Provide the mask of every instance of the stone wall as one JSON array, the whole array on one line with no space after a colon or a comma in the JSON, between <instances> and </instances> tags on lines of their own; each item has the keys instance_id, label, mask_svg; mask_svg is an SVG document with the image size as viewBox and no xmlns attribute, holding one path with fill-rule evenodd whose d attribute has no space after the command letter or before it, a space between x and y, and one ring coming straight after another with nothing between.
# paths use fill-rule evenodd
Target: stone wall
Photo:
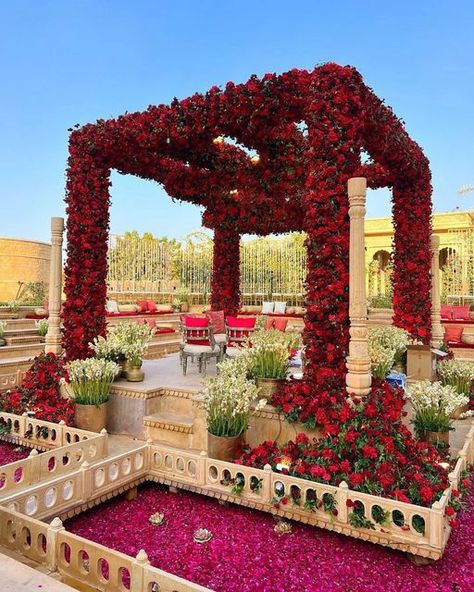
<instances>
[{"instance_id":1,"label":"stone wall","mask_svg":"<svg viewBox=\"0 0 474 592\"><path fill-rule=\"evenodd\" d=\"M35 282L42 281L48 284L49 278L50 252L51 248L50 244L43 242L19 239L4 238L0 238L0 302L6 302L15 298L19 286L19 282Z\"/></svg>"}]
</instances>

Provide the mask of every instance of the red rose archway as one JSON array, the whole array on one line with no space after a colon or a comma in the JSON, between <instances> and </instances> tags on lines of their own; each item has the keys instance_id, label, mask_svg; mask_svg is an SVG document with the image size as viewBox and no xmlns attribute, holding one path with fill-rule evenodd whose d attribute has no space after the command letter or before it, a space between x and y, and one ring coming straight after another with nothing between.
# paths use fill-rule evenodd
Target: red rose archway
<instances>
[{"instance_id":1,"label":"red rose archway","mask_svg":"<svg viewBox=\"0 0 474 592\"><path fill-rule=\"evenodd\" d=\"M304 335L307 362L304 380L289 385L275 401L292 419L328 424L333 404L344 395L345 361L349 343L348 298L349 221L346 187L348 177L367 176L369 188L393 187L394 247L394 299L395 323L426 343L430 335L430 242L431 190L429 164L418 145L409 138L401 122L364 83L356 69L328 63L311 71L293 70L281 75L267 74L261 79L252 76L245 84L228 83L223 91L215 86L205 94L198 94L170 105L149 106L148 110L90 124L71 132L67 180L67 227L68 253L65 288L67 299L64 309L64 345L68 359L90 356L89 343L97 334L104 334L109 213L109 177L111 169L161 183L171 197L204 206L203 223L215 232L211 307L235 314L239 307L239 236L245 233L266 234L302 230L307 232L308 265L306 287L307 312ZM370 155L370 162L362 163L362 153Z\"/></svg>"}]
</instances>

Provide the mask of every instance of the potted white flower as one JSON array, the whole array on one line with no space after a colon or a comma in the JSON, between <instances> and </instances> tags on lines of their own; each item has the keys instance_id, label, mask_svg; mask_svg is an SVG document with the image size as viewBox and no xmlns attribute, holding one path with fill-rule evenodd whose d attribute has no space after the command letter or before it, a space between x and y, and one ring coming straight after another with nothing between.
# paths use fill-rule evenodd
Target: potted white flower
<instances>
[{"instance_id":1,"label":"potted white flower","mask_svg":"<svg viewBox=\"0 0 474 592\"><path fill-rule=\"evenodd\" d=\"M457 392L470 398L472 390L472 386L474 379L474 362L457 359L447 359L439 362L437 366L437 372L442 384L452 386ZM461 414L468 410L469 404L469 400L466 404L460 407L453 412L453 419L457 419Z\"/></svg>"},{"instance_id":2,"label":"potted white flower","mask_svg":"<svg viewBox=\"0 0 474 592\"><path fill-rule=\"evenodd\" d=\"M443 385L439 382L432 383L428 380L424 380L411 385L408 392L408 397L412 403L414 411L414 418L413 422L416 434L419 439L426 440L431 442L436 445L440 444L445 445L449 445L449 432L452 428L452 415L455 410L468 402L468 397L459 393L451 386L447 385Z\"/></svg>"},{"instance_id":3,"label":"potted white flower","mask_svg":"<svg viewBox=\"0 0 474 592\"><path fill-rule=\"evenodd\" d=\"M250 414L257 401L258 389L253 380L247 379L247 361L240 357L235 359L227 360L218 365L220 373L215 377L207 378L202 392L203 400L203 407L207 415L208 443L208 456L221 460L232 461L236 459L243 446L245 433L247 429ZM267 401L263 400L258 403L257 408L263 407Z\"/></svg>"},{"instance_id":4,"label":"potted white flower","mask_svg":"<svg viewBox=\"0 0 474 592\"><path fill-rule=\"evenodd\" d=\"M75 407L75 422L77 427L83 429L95 432L99 432L106 427L107 415L107 402L109 398L111 384L119 371L119 367L115 362L96 358L91 358L83 360L75 360L66 364L69 380L69 384Z\"/></svg>"},{"instance_id":5,"label":"potted white flower","mask_svg":"<svg viewBox=\"0 0 474 592\"><path fill-rule=\"evenodd\" d=\"M410 339L408 332L404 329L392 326L382 326L373 328L369 330L368 335L369 352L374 351L379 359L383 357L388 361L390 351L393 358L392 365L389 370L393 367L400 372L405 372L405 356ZM386 350L387 354L384 357L381 350Z\"/></svg>"},{"instance_id":6,"label":"potted white flower","mask_svg":"<svg viewBox=\"0 0 474 592\"><path fill-rule=\"evenodd\" d=\"M131 382L136 382L143 381L144 377L144 373L141 367L150 342L155 331L156 330L145 323L139 323L132 321L120 323L111 329L110 334L110 339L115 343L125 359L124 370L126 379Z\"/></svg>"},{"instance_id":7,"label":"potted white flower","mask_svg":"<svg viewBox=\"0 0 474 592\"><path fill-rule=\"evenodd\" d=\"M373 377L381 379L385 379L390 372L394 364L395 355L395 351L392 349L384 347L377 342L369 340L368 347L371 364L371 372Z\"/></svg>"},{"instance_id":8,"label":"potted white flower","mask_svg":"<svg viewBox=\"0 0 474 592\"><path fill-rule=\"evenodd\" d=\"M301 338L299 334L291 332L284 332L273 329L268 330L262 330L254 332L249 338L249 347L247 351L249 358L249 371L252 377L255 378L257 386L260 388L260 395L268 400L270 400L274 392L284 384L286 380L290 361L291 350L297 349Z\"/></svg>"},{"instance_id":9,"label":"potted white flower","mask_svg":"<svg viewBox=\"0 0 474 592\"><path fill-rule=\"evenodd\" d=\"M101 336L94 338L93 342L88 344L94 352L96 358L112 361L118 364L120 370L116 377L119 378L124 369L125 357L122 346L115 337L116 336L112 333L105 337Z\"/></svg>"}]
</instances>

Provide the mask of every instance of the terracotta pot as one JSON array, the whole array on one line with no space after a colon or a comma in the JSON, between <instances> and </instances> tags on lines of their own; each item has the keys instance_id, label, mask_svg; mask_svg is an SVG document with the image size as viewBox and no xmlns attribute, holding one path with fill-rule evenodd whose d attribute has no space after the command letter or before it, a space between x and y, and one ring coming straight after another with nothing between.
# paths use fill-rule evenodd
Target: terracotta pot
<instances>
[{"instance_id":1,"label":"terracotta pot","mask_svg":"<svg viewBox=\"0 0 474 592\"><path fill-rule=\"evenodd\" d=\"M436 446L441 444L449 447L449 431L443 432L425 431L420 434L420 439L427 441Z\"/></svg>"},{"instance_id":2,"label":"terracotta pot","mask_svg":"<svg viewBox=\"0 0 474 592\"><path fill-rule=\"evenodd\" d=\"M130 382L140 382L144 380L144 373L140 366L133 366L129 364L126 369L126 380Z\"/></svg>"},{"instance_id":3,"label":"terracotta pot","mask_svg":"<svg viewBox=\"0 0 474 592\"><path fill-rule=\"evenodd\" d=\"M107 402L97 405L91 405L75 404L75 423L76 427L82 429L94 432L99 432L106 427L107 419Z\"/></svg>"},{"instance_id":4,"label":"terracotta pot","mask_svg":"<svg viewBox=\"0 0 474 592\"><path fill-rule=\"evenodd\" d=\"M208 456L218 460L229 461L231 462L236 460L241 453L244 443L244 434L233 437L226 437L216 436L208 432Z\"/></svg>"},{"instance_id":5,"label":"terracotta pot","mask_svg":"<svg viewBox=\"0 0 474 592\"><path fill-rule=\"evenodd\" d=\"M270 402L273 394L286 382L286 379L258 378L256 380L256 384L260 389L258 396L265 399Z\"/></svg>"}]
</instances>

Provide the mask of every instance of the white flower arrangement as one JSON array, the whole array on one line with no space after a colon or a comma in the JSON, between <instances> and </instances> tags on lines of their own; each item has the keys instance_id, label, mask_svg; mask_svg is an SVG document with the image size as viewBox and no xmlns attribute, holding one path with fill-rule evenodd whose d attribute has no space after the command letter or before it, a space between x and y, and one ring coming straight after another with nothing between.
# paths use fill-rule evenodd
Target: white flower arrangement
<instances>
[{"instance_id":1,"label":"white flower arrangement","mask_svg":"<svg viewBox=\"0 0 474 592\"><path fill-rule=\"evenodd\" d=\"M467 404L469 400L466 396L457 392L452 386L444 385L439 382L432 383L428 380L424 380L411 385L407 394L412 403L415 414L414 424L417 432L426 431L448 431L451 427L451 416L455 410L462 406Z\"/></svg>"},{"instance_id":2,"label":"white flower arrangement","mask_svg":"<svg viewBox=\"0 0 474 592\"><path fill-rule=\"evenodd\" d=\"M139 323L132 321L122 322L110 328L107 338L102 337L96 337L93 342L89 344L90 348L95 352L96 357L114 361L119 361L126 358L132 366L140 366L145 355L155 330L146 323Z\"/></svg>"},{"instance_id":3,"label":"white flower arrangement","mask_svg":"<svg viewBox=\"0 0 474 592\"><path fill-rule=\"evenodd\" d=\"M437 366L437 372L442 384L452 386L459 393L469 395L471 388L471 384L474 379L474 362L456 359L447 359L439 362Z\"/></svg>"},{"instance_id":4,"label":"white flower arrangement","mask_svg":"<svg viewBox=\"0 0 474 592\"><path fill-rule=\"evenodd\" d=\"M405 352L410 341L410 337L407 331L401 328L390 326L370 328L368 334L369 349L372 346L378 346L381 348L394 351L395 360L398 361Z\"/></svg>"},{"instance_id":5,"label":"white flower arrangement","mask_svg":"<svg viewBox=\"0 0 474 592\"><path fill-rule=\"evenodd\" d=\"M252 376L256 378L279 379L286 378L290 359L290 350L301 348L301 334L292 331L284 332L273 329L256 331L249 336L247 347L248 364L248 368Z\"/></svg>"},{"instance_id":6,"label":"white flower arrangement","mask_svg":"<svg viewBox=\"0 0 474 592\"><path fill-rule=\"evenodd\" d=\"M371 366L372 375L377 378L384 379L390 372L395 360L395 350L382 346L377 341L369 342L368 346Z\"/></svg>"},{"instance_id":7,"label":"white flower arrangement","mask_svg":"<svg viewBox=\"0 0 474 592\"><path fill-rule=\"evenodd\" d=\"M207 414L208 431L217 436L239 436L246 430L249 416L253 407L257 404L257 408L262 408L266 403L265 399L257 402L258 389L253 381L247 378L247 365L240 357L232 360L226 360L218 365L220 373L216 376L207 378L202 392L203 398L203 407Z\"/></svg>"},{"instance_id":8,"label":"white flower arrangement","mask_svg":"<svg viewBox=\"0 0 474 592\"><path fill-rule=\"evenodd\" d=\"M38 335L45 337L47 333L48 329L48 319L44 318L36 321L35 320L35 325Z\"/></svg>"},{"instance_id":9,"label":"white flower arrangement","mask_svg":"<svg viewBox=\"0 0 474 592\"><path fill-rule=\"evenodd\" d=\"M109 393L111 384L121 368L115 362L97 358L89 358L84 360L76 360L69 362L66 366L75 403L90 405L98 405L108 400Z\"/></svg>"}]
</instances>

